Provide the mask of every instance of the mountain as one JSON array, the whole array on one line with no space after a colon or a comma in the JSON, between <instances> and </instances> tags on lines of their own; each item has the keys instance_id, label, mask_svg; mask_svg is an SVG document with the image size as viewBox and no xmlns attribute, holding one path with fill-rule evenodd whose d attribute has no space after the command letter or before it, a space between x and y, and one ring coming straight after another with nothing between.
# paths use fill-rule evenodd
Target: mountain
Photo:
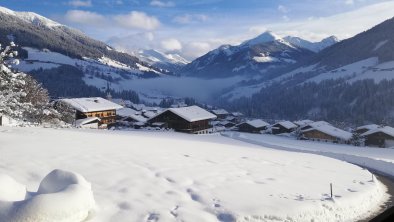
<instances>
[{"instance_id":1,"label":"mountain","mask_svg":"<svg viewBox=\"0 0 394 222\"><path fill-rule=\"evenodd\" d=\"M74 90L72 83L79 82L79 92L87 91L82 87L88 85L96 88L102 92L107 90L108 86L115 91L121 91L125 89L120 85L133 79L150 78L172 75L169 71L153 66L129 54L117 51L103 42L90 38L81 32L63 25L37 14L30 12L16 12L6 8L0 7L0 43L4 45L8 45L10 41L14 41L18 46L21 61L20 65L13 67L28 73L34 73L40 82L45 82L45 87L54 89L59 88L63 89L62 91L58 90L56 92L50 91L52 96L73 96L78 90ZM75 79L67 84L53 86L47 86L57 81L48 81L44 75L39 75L46 70L51 70L50 73L58 74L56 77L60 79L73 76ZM92 92L95 90L88 90Z\"/></svg>"},{"instance_id":2,"label":"mountain","mask_svg":"<svg viewBox=\"0 0 394 222\"><path fill-rule=\"evenodd\" d=\"M273 73L302 61L315 54L315 53L307 49L299 47L290 43L271 32L266 32L253 39L244 42L238 46L224 45L196 59L184 67L179 71L180 75L207 78L223 78L241 75L250 78L256 76L261 76L267 73Z\"/></svg>"},{"instance_id":3,"label":"mountain","mask_svg":"<svg viewBox=\"0 0 394 222\"><path fill-rule=\"evenodd\" d=\"M181 68L186 65L190 62L181 56L177 54L166 54L156 50L151 49L149 50L141 50L136 53L137 57L141 60L151 65L156 67L174 72L178 71Z\"/></svg>"},{"instance_id":4,"label":"mountain","mask_svg":"<svg viewBox=\"0 0 394 222\"><path fill-rule=\"evenodd\" d=\"M288 70L284 70L274 75L268 75L263 79L240 83L228 89L218 100L226 100L229 107L240 109L249 114L267 118L284 118L288 119L309 118L354 122L359 124L372 122L385 124L389 123L394 124L394 65L394 17L372 28L353 37L337 43L312 56Z\"/></svg>"},{"instance_id":5,"label":"mountain","mask_svg":"<svg viewBox=\"0 0 394 222\"><path fill-rule=\"evenodd\" d=\"M288 36L283 39L293 45L303 48L308 49L311 51L316 52L316 53L320 51L339 42L338 38L334 36L331 36L324 39L319 42L311 42L298 37L294 37Z\"/></svg>"}]
</instances>

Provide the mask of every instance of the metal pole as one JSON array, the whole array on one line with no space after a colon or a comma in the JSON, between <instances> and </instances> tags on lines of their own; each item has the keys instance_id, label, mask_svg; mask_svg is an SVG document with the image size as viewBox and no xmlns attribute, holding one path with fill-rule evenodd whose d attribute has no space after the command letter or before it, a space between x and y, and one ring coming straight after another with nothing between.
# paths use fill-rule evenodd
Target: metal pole
<instances>
[{"instance_id":1,"label":"metal pole","mask_svg":"<svg viewBox=\"0 0 394 222\"><path fill-rule=\"evenodd\" d=\"M332 200L333 194L332 187L332 183L330 183L330 188L331 198Z\"/></svg>"}]
</instances>

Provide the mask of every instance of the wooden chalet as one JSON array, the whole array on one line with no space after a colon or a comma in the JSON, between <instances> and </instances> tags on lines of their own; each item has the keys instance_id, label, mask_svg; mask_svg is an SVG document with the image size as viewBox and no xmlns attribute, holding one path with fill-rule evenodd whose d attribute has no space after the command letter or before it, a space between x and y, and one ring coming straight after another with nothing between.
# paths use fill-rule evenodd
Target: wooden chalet
<instances>
[{"instance_id":1,"label":"wooden chalet","mask_svg":"<svg viewBox=\"0 0 394 222\"><path fill-rule=\"evenodd\" d=\"M242 132L255 133L259 133L263 130L265 130L267 129L269 125L268 123L264 121L259 119L257 119L253 120L247 121L243 123L237 125L238 129L238 131Z\"/></svg>"},{"instance_id":2,"label":"wooden chalet","mask_svg":"<svg viewBox=\"0 0 394 222\"><path fill-rule=\"evenodd\" d=\"M306 139L316 141L328 142L341 143L349 143L352 137L352 133L343 130L335 127L329 124L323 124L321 125L316 125L311 128L301 131L301 139Z\"/></svg>"},{"instance_id":3,"label":"wooden chalet","mask_svg":"<svg viewBox=\"0 0 394 222\"><path fill-rule=\"evenodd\" d=\"M80 98L62 99L57 101L67 105L75 110L75 120L85 119L92 117L97 117L100 119L99 126L104 127L116 123L116 110L124 107L100 97L94 97L90 98Z\"/></svg>"},{"instance_id":4,"label":"wooden chalet","mask_svg":"<svg viewBox=\"0 0 394 222\"><path fill-rule=\"evenodd\" d=\"M298 126L289 121L282 121L277 123L272 126L272 133L275 134L289 133L294 131L297 127Z\"/></svg>"},{"instance_id":5,"label":"wooden chalet","mask_svg":"<svg viewBox=\"0 0 394 222\"><path fill-rule=\"evenodd\" d=\"M209 121L218 117L209 112L197 106L188 106L190 107L170 108L164 111L149 119L147 122L151 124L156 123L165 123L167 128L171 128L177 131L182 132L198 134L203 134L210 133L212 128Z\"/></svg>"},{"instance_id":6,"label":"wooden chalet","mask_svg":"<svg viewBox=\"0 0 394 222\"><path fill-rule=\"evenodd\" d=\"M388 126L382 127L370 130L360 135L365 138L365 145L368 146L379 147L381 148L394 147L394 128Z\"/></svg>"}]
</instances>

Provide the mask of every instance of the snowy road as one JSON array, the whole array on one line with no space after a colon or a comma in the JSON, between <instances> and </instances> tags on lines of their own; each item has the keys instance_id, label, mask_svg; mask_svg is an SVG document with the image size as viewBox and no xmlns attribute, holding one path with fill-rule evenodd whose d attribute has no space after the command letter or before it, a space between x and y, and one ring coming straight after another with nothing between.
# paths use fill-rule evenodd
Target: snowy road
<instances>
[{"instance_id":1,"label":"snowy road","mask_svg":"<svg viewBox=\"0 0 394 222\"><path fill-rule=\"evenodd\" d=\"M223 137L219 135L199 136L165 132L130 132L87 130L62 130L35 128L8 128L0 127L0 174L7 174L20 183L26 185L29 191L36 191L40 182L46 174L57 168L79 173L91 184L97 206L97 213L91 222L115 221L220 221L224 222L245 221L355 221L366 217L379 210L378 206L388 198L385 187L378 181L371 181L371 173L357 166L341 161L317 155L274 150ZM330 198L329 183L333 183L334 199ZM0 194L7 192L6 188L0 186Z\"/></svg>"}]
</instances>

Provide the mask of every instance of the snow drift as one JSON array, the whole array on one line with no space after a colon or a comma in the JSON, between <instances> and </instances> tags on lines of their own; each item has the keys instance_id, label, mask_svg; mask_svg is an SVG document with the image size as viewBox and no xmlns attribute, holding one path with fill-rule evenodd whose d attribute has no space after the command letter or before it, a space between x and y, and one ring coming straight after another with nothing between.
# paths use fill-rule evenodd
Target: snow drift
<instances>
[{"instance_id":1,"label":"snow drift","mask_svg":"<svg viewBox=\"0 0 394 222\"><path fill-rule=\"evenodd\" d=\"M37 192L33 193L27 192L26 187L20 184L10 177L6 175L0 175L0 222L51 222L55 221L60 222L75 222L84 221L90 217L94 211L95 207L95 203L91 186L82 176L76 173L60 170L52 170L41 182Z\"/></svg>"}]
</instances>

